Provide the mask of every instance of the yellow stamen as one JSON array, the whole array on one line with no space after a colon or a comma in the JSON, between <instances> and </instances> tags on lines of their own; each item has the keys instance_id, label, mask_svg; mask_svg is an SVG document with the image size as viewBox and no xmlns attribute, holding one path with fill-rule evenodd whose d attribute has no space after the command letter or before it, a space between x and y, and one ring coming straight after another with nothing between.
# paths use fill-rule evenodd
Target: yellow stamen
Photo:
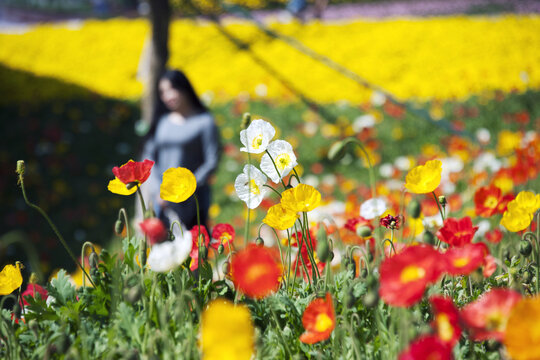
<instances>
[{"instance_id":1,"label":"yellow stamen","mask_svg":"<svg viewBox=\"0 0 540 360\"><path fill-rule=\"evenodd\" d=\"M402 270L400 278L401 282L406 283L418 280L424 278L426 273L424 269L420 267L413 265L409 265Z\"/></svg>"},{"instance_id":2,"label":"yellow stamen","mask_svg":"<svg viewBox=\"0 0 540 360\"><path fill-rule=\"evenodd\" d=\"M317 315L315 325L315 330L319 332L323 332L326 331L332 327L333 323L332 319L325 313L322 313Z\"/></svg>"}]
</instances>

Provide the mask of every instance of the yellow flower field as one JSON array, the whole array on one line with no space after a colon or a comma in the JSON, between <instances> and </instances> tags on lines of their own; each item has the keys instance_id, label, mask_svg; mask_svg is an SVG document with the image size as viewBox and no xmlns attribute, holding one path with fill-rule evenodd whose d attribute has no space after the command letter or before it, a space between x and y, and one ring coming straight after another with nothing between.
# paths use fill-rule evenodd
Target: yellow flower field
<instances>
[{"instance_id":1,"label":"yellow flower field","mask_svg":"<svg viewBox=\"0 0 540 360\"><path fill-rule=\"evenodd\" d=\"M507 15L492 17L475 17L461 16L406 19L364 20L335 23L310 22L304 25L297 23L282 24L275 22L269 26L276 31L292 36L318 52L349 68L368 80L401 98L418 100L463 98L497 89L508 91L540 88L540 16ZM105 95L118 98L136 98L141 94L142 86L137 78L139 59L150 28L144 20L115 19L106 21L86 21L78 25L58 24L37 26L20 35L0 34L0 64L39 75L51 77L82 86ZM190 20L177 20L172 24L170 66L184 69L192 79L198 91L217 101L225 101L243 94L283 99L295 98L284 86L253 61L248 52L240 51L209 22ZM332 70L300 53L281 41L266 37L251 23L237 21L226 24L228 31L250 44L253 52L266 61L307 96L321 102L345 101L362 102L370 98L371 92Z\"/></svg>"}]
</instances>

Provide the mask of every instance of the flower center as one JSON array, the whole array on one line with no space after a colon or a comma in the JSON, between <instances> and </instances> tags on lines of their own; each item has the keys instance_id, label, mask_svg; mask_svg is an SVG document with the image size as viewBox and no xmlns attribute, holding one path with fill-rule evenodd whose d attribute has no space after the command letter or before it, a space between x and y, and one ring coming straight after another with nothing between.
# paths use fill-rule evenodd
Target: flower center
<instances>
[{"instance_id":1,"label":"flower center","mask_svg":"<svg viewBox=\"0 0 540 360\"><path fill-rule=\"evenodd\" d=\"M249 184L250 190L251 193L255 195L259 195L260 194L260 190L258 185L256 183L254 179L251 179L249 183L248 183L245 184L247 185Z\"/></svg>"},{"instance_id":2,"label":"flower center","mask_svg":"<svg viewBox=\"0 0 540 360\"><path fill-rule=\"evenodd\" d=\"M497 198L493 196L488 196L490 197L487 197L484 203L484 206L488 208L492 209L496 208L498 204L498 200Z\"/></svg>"},{"instance_id":3,"label":"flower center","mask_svg":"<svg viewBox=\"0 0 540 360\"><path fill-rule=\"evenodd\" d=\"M451 325L448 317L447 314L442 313L438 315L437 316L437 321L436 319L437 324L438 334L441 339L446 342L448 342L452 339L454 331L452 325Z\"/></svg>"},{"instance_id":4,"label":"flower center","mask_svg":"<svg viewBox=\"0 0 540 360\"><path fill-rule=\"evenodd\" d=\"M290 164L291 160L289 155L285 153L281 154L276 158L276 165L279 170L282 171Z\"/></svg>"},{"instance_id":5,"label":"flower center","mask_svg":"<svg viewBox=\"0 0 540 360\"><path fill-rule=\"evenodd\" d=\"M453 263L454 266L459 268L463 267L469 263L469 258L465 257L461 257L454 260Z\"/></svg>"},{"instance_id":6,"label":"flower center","mask_svg":"<svg viewBox=\"0 0 540 360\"><path fill-rule=\"evenodd\" d=\"M420 267L413 265L409 265L403 269L401 273L400 279L402 283L406 283L418 280L424 278L426 273L424 269Z\"/></svg>"},{"instance_id":7,"label":"flower center","mask_svg":"<svg viewBox=\"0 0 540 360\"><path fill-rule=\"evenodd\" d=\"M315 323L315 330L318 332L324 332L328 330L332 327L333 322L331 318L325 313L322 313L317 315Z\"/></svg>"},{"instance_id":8,"label":"flower center","mask_svg":"<svg viewBox=\"0 0 540 360\"><path fill-rule=\"evenodd\" d=\"M268 267L266 265L260 264L254 264L248 268L246 275L246 281L251 282L259 281L261 277L265 275L268 271Z\"/></svg>"},{"instance_id":9,"label":"flower center","mask_svg":"<svg viewBox=\"0 0 540 360\"><path fill-rule=\"evenodd\" d=\"M254 138L252 142L252 148L255 149L259 149L262 144L263 140L263 136L264 135L260 134Z\"/></svg>"},{"instance_id":10,"label":"flower center","mask_svg":"<svg viewBox=\"0 0 540 360\"><path fill-rule=\"evenodd\" d=\"M498 311L494 311L487 316L486 327L489 330L503 331L505 329L506 325L506 320L502 313Z\"/></svg>"},{"instance_id":11,"label":"flower center","mask_svg":"<svg viewBox=\"0 0 540 360\"><path fill-rule=\"evenodd\" d=\"M227 232L223 232L219 238L220 242L223 244L227 244L232 238L232 236Z\"/></svg>"}]
</instances>

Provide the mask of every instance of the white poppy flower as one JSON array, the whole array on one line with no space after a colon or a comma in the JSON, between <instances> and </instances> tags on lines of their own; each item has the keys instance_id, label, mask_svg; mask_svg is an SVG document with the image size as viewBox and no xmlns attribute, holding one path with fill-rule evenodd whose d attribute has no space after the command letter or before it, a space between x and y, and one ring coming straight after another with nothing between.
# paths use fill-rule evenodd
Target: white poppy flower
<instances>
[{"instance_id":1,"label":"white poppy flower","mask_svg":"<svg viewBox=\"0 0 540 360\"><path fill-rule=\"evenodd\" d=\"M266 150L269 143L275 135L275 130L271 124L261 119L257 119L252 121L248 127L240 132L240 140L244 146L239 150L246 152L258 154L263 152Z\"/></svg>"},{"instance_id":2,"label":"white poppy flower","mask_svg":"<svg viewBox=\"0 0 540 360\"><path fill-rule=\"evenodd\" d=\"M370 220L380 216L387 210L387 206L385 200L381 198L373 198L366 201L361 205L360 210L360 216L368 220Z\"/></svg>"},{"instance_id":3,"label":"white poppy flower","mask_svg":"<svg viewBox=\"0 0 540 360\"><path fill-rule=\"evenodd\" d=\"M276 140L269 144L267 149L268 153L264 154L261 160L261 164L260 166L262 170L274 183L278 183L284 176L288 175L291 170L297 165L296 157L290 144L283 140Z\"/></svg>"},{"instance_id":4,"label":"white poppy flower","mask_svg":"<svg viewBox=\"0 0 540 360\"><path fill-rule=\"evenodd\" d=\"M238 196L242 201L246 202L246 204L250 209L254 209L259 206L268 190L262 186L267 182L267 177L253 165L245 165L242 173L238 175L235 181L235 189Z\"/></svg>"},{"instance_id":5,"label":"white poppy flower","mask_svg":"<svg viewBox=\"0 0 540 360\"><path fill-rule=\"evenodd\" d=\"M149 266L152 271L161 272L167 272L174 269L179 266L188 258L192 248L192 243L191 234L189 231L185 231L183 236L178 237L173 241L167 241L153 245L147 260Z\"/></svg>"}]
</instances>

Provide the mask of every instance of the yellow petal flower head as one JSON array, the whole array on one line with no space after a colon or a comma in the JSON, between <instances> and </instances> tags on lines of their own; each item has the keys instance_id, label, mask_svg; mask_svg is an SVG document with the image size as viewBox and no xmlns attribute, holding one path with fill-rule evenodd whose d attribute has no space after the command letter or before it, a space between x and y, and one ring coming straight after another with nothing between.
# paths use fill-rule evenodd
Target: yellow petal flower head
<instances>
[{"instance_id":1,"label":"yellow petal flower head","mask_svg":"<svg viewBox=\"0 0 540 360\"><path fill-rule=\"evenodd\" d=\"M540 207L540 194L536 195L532 192L528 191L522 191L516 196L515 201L518 205L521 208L525 211L532 214L536 212Z\"/></svg>"},{"instance_id":2,"label":"yellow petal flower head","mask_svg":"<svg viewBox=\"0 0 540 360\"><path fill-rule=\"evenodd\" d=\"M307 212L316 208L320 205L321 197L321 193L312 186L304 184L299 184L295 187L287 190L282 193L281 203L284 207L288 208L294 212Z\"/></svg>"},{"instance_id":3,"label":"yellow petal flower head","mask_svg":"<svg viewBox=\"0 0 540 360\"><path fill-rule=\"evenodd\" d=\"M266 216L263 220L264 223L275 229L280 230L285 230L291 228L299 217L297 213L285 207L281 204L277 204L269 208Z\"/></svg>"},{"instance_id":4,"label":"yellow petal flower head","mask_svg":"<svg viewBox=\"0 0 540 360\"><path fill-rule=\"evenodd\" d=\"M6 265L0 273L0 295L6 295L11 294L15 290L21 286L23 279L20 270L20 264L18 263L15 265Z\"/></svg>"},{"instance_id":5,"label":"yellow petal flower head","mask_svg":"<svg viewBox=\"0 0 540 360\"><path fill-rule=\"evenodd\" d=\"M439 185L441 180L442 164L440 160L430 160L425 163L425 165L420 165L410 170L406 177L405 187L412 193L421 194L433 192Z\"/></svg>"},{"instance_id":6,"label":"yellow petal flower head","mask_svg":"<svg viewBox=\"0 0 540 360\"><path fill-rule=\"evenodd\" d=\"M201 327L201 340L202 358L205 360L247 360L251 359L254 349L254 330L248 308L242 305L235 305L229 301L224 299L217 299L210 303L208 307L202 314Z\"/></svg>"},{"instance_id":7,"label":"yellow petal flower head","mask_svg":"<svg viewBox=\"0 0 540 360\"><path fill-rule=\"evenodd\" d=\"M176 168L170 168L163 173L163 180L160 189L160 197L164 200L176 203L182 202L188 199L196 190L196 179L193 173L188 169L181 167Z\"/></svg>"},{"instance_id":8,"label":"yellow petal flower head","mask_svg":"<svg viewBox=\"0 0 540 360\"><path fill-rule=\"evenodd\" d=\"M510 232L518 232L526 229L530 224L533 218L533 214L520 207L519 203L515 199L508 203L507 209L504 213L500 223L502 225Z\"/></svg>"},{"instance_id":9,"label":"yellow petal flower head","mask_svg":"<svg viewBox=\"0 0 540 360\"><path fill-rule=\"evenodd\" d=\"M108 187L107 187L109 191L115 194L122 195L130 195L136 192L138 187L134 186L129 189L127 188L125 183L121 182L118 178L114 178L116 179L109 181Z\"/></svg>"},{"instance_id":10,"label":"yellow petal flower head","mask_svg":"<svg viewBox=\"0 0 540 360\"><path fill-rule=\"evenodd\" d=\"M515 360L527 360L540 359L540 323L538 320L540 317L540 296L532 298L524 298L517 304L513 308L508 319L504 341L507 350L511 358Z\"/></svg>"}]
</instances>

